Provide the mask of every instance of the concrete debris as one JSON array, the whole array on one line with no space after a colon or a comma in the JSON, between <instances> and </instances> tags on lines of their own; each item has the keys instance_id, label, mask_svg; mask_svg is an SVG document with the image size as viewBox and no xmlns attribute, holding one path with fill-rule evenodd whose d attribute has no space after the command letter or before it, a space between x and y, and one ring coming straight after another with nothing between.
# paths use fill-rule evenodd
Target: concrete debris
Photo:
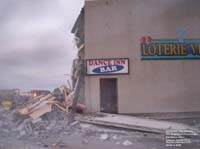
<instances>
[{"instance_id":1,"label":"concrete debris","mask_svg":"<svg viewBox=\"0 0 200 149\"><path fill-rule=\"evenodd\" d=\"M15 137L18 139L24 139L28 137L31 138L39 138L44 139L55 135L64 133L72 131L71 127L78 127L79 123L80 122L76 121L70 125L70 129L67 123L67 113L72 103L66 103L66 98L69 99L68 95L70 95L69 90L65 89L66 94L58 92L55 94L41 95L36 97L24 100L23 101L18 98L13 97L11 100L1 100L0 111L0 137L11 136ZM19 99L20 105L18 102Z\"/></svg>"},{"instance_id":2,"label":"concrete debris","mask_svg":"<svg viewBox=\"0 0 200 149\"><path fill-rule=\"evenodd\" d=\"M75 121L71 123L70 126L74 126L79 124L79 122L77 121Z\"/></svg>"},{"instance_id":3,"label":"concrete debris","mask_svg":"<svg viewBox=\"0 0 200 149\"><path fill-rule=\"evenodd\" d=\"M19 130L19 135L22 137L26 135L26 131L24 130L20 131Z\"/></svg>"},{"instance_id":4,"label":"concrete debris","mask_svg":"<svg viewBox=\"0 0 200 149\"><path fill-rule=\"evenodd\" d=\"M108 126L112 126L116 127L143 131L157 133L166 134L164 133L168 130L174 129L172 130L190 130L198 134L200 134L200 130L195 128L188 125L183 124L179 123L164 121L150 119L142 118L137 117L120 115L114 114L105 114L103 112L101 116L88 117L84 117L86 118L81 120L81 121L85 121L102 125Z\"/></svg>"},{"instance_id":5,"label":"concrete debris","mask_svg":"<svg viewBox=\"0 0 200 149\"><path fill-rule=\"evenodd\" d=\"M88 144L89 142L87 139L83 139L82 143L84 144Z\"/></svg>"},{"instance_id":6,"label":"concrete debris","mask_svg":"<svg viewBox=\"0 0 200 149\"><path fill-rule=\"evenodd\" d=\"M148 138L152 137L156 141L162 137L157 134L150 134L145 137L143 132L136 132L128 130L124 130L115 128L100 127L95 125L82 123L76 121L70 125L67 124L66 115L65 113L60 111L56 106L53 106L51 112L45 114L39 118L35 119L28 117L19 117L18 119L14 118L16 111L14 112L0 108L0 139L4 138L11 137L15 139L15 140L24 141L28 139L30 142L34 143L43 148L57 148L68 145L68 139L69 137L73 138L69 141L74 141L74 143L79 143L83 145L90 145L95 142L99 143L112 143L116 144L119 148L121 146L128 147L134 144L133 140L138 140L139 137L141 140L148 137ZM78 140L73 140L76 138L81 138Z\"/></svg>"},{"instance_id":7,"label":"concrete debris","mask_svg":"<svg viewBox=\"0 0 200 149\"><path fill-rule=\"evenodd\" d=\"M107 140L109 138L108 134L101 134L100 139L103 141Z\"/></svg>"},{"instance_id":8,"label":"concrete debris","mask_svg":"<svg viewBox=\"0 0 200 149\"><path fill-rule=\"evenodd\" d=\"M120 142L116 142L116 145L120 145L121 143Z\"/></svg>"},{"instance_id":9,"label":"concrete debris","mask_svg":"<svg viewBox=\"0 0 200 149\"><path fill-rule=\"evenodd\" d=\"M50 146L55 147L67 147L69 146L63 143L59 143L61 142L57 143L54 143Z\"/></svg>"},{"instance_id":10,"label":"concrete debris","mask_svg":"<svg viewBox=\"0 0 200 149\"><path fill-rule=\"evenodd\" d=\"M66 137L73 137L72 141L77 141L73 138L80 138L79 143L83 145L90 145L95 142L100 143L108 143L113 142L115 145L127 147L131 146L135 140L143 140L140 138L153 138L154 140L159 139L163 139L160 134L154 133L140 132L134 131L136 130L129 131L122 129L123 127L116 128L104 127L108 125L98 126L94 125L88 121L84 124L80 117L87 119L90 115L76 115L76 121L68 125L67 117L66 102L65 98L59 97L59 100L57 100L57 95L51 94L45 96L41 96L33 99L27 100L22 104L20 105L15 101L11 101L14 103L12 108L8 110L1 106L0 107L0 144L2 144L1 139L13 138L18 141L24 141L28 139L39 146L41 146L37 148L63 147L67 147L68 143ZM110 121L111 120L115 120L116 116L112 114L112 117L107 116L101 116L101 118L105 118L104 120L108 120L107 117L109 117L109 121L108 126L114 126ZM118 121L125 122L131 122L121 116ZM199 121L194 121L199 130ZM27 109L25 110L20 113L20 109ZM63 110L59 107L66 109ZM60 107L57 106L57 103ZM54 139L52 142L52 138ZM94 123L94 117L93 120Z\"/></svg>"},{"instance_id":11,"label":"concrete debris","mask_svg":"<svg viewBox=\"0 0 200 149\"><path fill-rule=\"evenodd\" d=\"M128 146L132 145L132 142L128 140L124 141L123 144L124 146Z\"/></svg>"},{"instance_id":12,"label":"concrete debris","mask_svg":"<svg viewBox=\"0 0 200 149\"><path fill-rule=\"evenodd\" d=\"M39 118L32 120L33 125L34 124L43 120L39 117Z\"/></svg>"},{"instance_id":13,"label":"concrete debris","mask_svg":"<svg viewBox=\"0 0 200 149\"><path fill-rule=\"evenodd\" d=\"M112 137L114 140L118 139L117 135L115 135Z\"/></svg>"},{"instance_id":14,"label":"concrete debris","mask_svg":"<svg viewBox=\"0 0 200 149\"><path fill-rule=\"evenodd\" d=\"M88 128L92 126L90 124L82 123L81 124L82 129L83 128Z\"/></svg>"}]
</instances>

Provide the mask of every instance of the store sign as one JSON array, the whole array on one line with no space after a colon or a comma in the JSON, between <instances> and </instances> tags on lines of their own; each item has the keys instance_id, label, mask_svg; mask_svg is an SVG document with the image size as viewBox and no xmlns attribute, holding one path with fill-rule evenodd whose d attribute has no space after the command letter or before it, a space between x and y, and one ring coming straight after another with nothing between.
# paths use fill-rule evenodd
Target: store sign
<instances>
[{"instance_id":1,"label":"store sign","mask_svg":"<svg viewBox=\"0 0 200 149\"><path fill-rule=\"evenodd\" d=\"M145 60L146 59L200 59L200 40L198 39L182 39L184 40L180 42L180 40L172 39L165 40L163 39L152 40L151 37L149 37L145 39L141 39L141 59Z\"/></svg>"},{"instance_id":2,"label":"store sign","mask_svg":"<svg viewBox=\"0 0 200 149\"><path fill-rule=\"evenodd\" d=\"M125 74L129 73L129 59L127 58L117 58L113 59L90 59L86 60L87 70L87 74L90 75L99 75L116 74Z\"/></svg>"}]
</instances>

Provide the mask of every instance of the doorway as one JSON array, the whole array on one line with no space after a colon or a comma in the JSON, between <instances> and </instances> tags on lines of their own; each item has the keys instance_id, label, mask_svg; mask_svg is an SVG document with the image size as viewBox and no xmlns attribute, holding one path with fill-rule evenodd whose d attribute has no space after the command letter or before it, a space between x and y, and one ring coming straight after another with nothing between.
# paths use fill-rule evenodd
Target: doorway
<instances>
[{"instance_id":1,"label":"doorway","mask_svg":"<svg viewBox=\"0 0 200 149\"><path fill-rule=\"evenodd\" d=\"M100 111L106 113L111 113L115 114L118 113L118 101L117 84L117 78L104 78L100 79Z\"/></svg>"}]
</instances>

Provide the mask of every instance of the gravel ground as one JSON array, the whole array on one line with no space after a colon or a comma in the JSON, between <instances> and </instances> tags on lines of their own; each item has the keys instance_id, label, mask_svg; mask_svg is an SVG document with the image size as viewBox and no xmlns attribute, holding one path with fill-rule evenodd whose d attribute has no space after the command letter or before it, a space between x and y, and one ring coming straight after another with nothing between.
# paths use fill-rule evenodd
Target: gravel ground
<instances>
[{"instance_id":1,"label":"gravel ground","mask_svg":"<svg viewBox=\"0 0 200 149\"><path fill-rule=\"evenodd\" d=\"M50 113L47 114L36 120L33 120L27 117L22 116L18 115L15 110L6 110L0 107L0 149L60 149L100 149L104 148L115 149L177 149L200 149L200 138L196 137L190 138L193 142L191 144L180 146L182 147L166 147L165 135L150 133L139 132L137 131L123 130L114 128L102 127L84 123L74 122L72 125L68 126L65 114L55 109ZM198 119L191 122L197 122L191 124L199 128Z\"/></svg>"}]
</instances>

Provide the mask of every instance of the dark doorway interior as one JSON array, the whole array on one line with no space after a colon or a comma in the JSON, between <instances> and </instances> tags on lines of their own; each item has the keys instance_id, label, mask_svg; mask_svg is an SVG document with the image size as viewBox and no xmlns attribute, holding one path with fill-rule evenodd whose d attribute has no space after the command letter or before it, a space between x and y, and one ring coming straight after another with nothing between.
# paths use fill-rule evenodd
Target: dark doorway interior
<instances>
[{"instance_id":1,"label":"dark doorway interior","mask_svg":"<svg viewBox=\"0 0 200 149\"><path fill-rule=\"evenodd\" d=\"M117 79L115 78L102 78L104 79L100 79L100 111L106 113L118 113L118 108L117 104L118 106L117 99L118 101L117 97L118 99L117 92Z\"/></svg>"}]
</instances>

